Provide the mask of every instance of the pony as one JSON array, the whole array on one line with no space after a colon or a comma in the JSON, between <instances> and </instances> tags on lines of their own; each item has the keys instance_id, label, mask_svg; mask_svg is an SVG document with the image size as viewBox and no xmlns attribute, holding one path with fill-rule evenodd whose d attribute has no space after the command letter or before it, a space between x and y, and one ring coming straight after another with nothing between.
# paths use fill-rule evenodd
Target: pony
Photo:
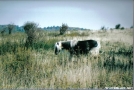
<instances>
[{"instance_id":1,"label":"pony","mask_svg":"<svg viewBox=\"0 0 134 90\"><path fill-rule=\"evenodd\" d=\"M73 55L77 55L77 56L82 54L86 55L90 52L91 53L93 53L97 55L99 54L100 44L100 42L98 42L95 40L91 40L93 39L89 40L80 40L82 41L76 40L62 41L56 42L54 48L55 55L59 55L58 54L60 51L66 49L64 50L68 50L71 56Z\"/></svg>"}]
</instances>

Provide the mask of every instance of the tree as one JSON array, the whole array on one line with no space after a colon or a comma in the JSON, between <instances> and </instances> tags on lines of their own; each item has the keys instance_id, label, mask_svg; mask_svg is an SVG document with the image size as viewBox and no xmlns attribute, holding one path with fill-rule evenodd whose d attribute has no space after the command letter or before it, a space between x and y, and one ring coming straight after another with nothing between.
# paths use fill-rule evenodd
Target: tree
<instances>
[{"instance_id":1,"label":"tree","mask_svg":"<svg viewBox=\"0 0 134 90\"><path fill-rule=\"evenodd\" d=\"M105 30L105 26L103 26L102 25L101 30Z\"/></svg>"},{"instance_id":2,"label":"tree","mask_svg":"<svg viewBox=\"0 0 134 90\"><path fill-rule=\"evenodd\" d=\"M25 45L27 48L30 44L30 47L33 43L35 39L36 41L36 32L38 29L38 24L37 24L33 22L26 22L23 27L28 37L27 37Z\"/></svg>"},{"instance_id":3,"label":"tree","mask_svg":"<svg viewBox=\"0 0 134 90\"><path fill-rule=\"evenodd\" d=\"M121 25L119 24L118 23L115 27L115 29L120 29Z\"/></svg>"},{"instance_id":4,"label":"tree","mask_svg":"<svg viewBox=\"0 0 134 90\"><path fill-rule=\"evenodd\" d=\"M133 28L133 24L132 26L129 28Z\"/></svg>"},{"instance_id":5,"label":"tree","mask_svg":"<svg viewBox=\"0 0 134 90\"><path fill-rule=\"evenodd\" d=\"M68 26L67 24L62 24L62 27L60 29L60 35L61 35L65 34L66 30L67 32Z\"/></svg>"},{"instance_id":6,"label":"tree","mask_svg":"<svg viewBox=\"0 0 134 90\"><path fill-rule=\"evenodd\" d=\"M6 27L2 29L4 30L1 31L1 33L3 37L6 30Z\"/></svg>"},{"instance_id":7,"label":"tree","mask_svg":"<svg viewBox=\"0 0 134 90\"><path fill-rule=\"evenodd\" d=\"M14 29L15 26L12 22L11 24L7 24L9 25L7 26L9 31L9 34L11 34L13 29Z\"/></svg>"},{"instance_id":8,"label":"tree","mask_svg":"<svg viewBox=\"0 0 134 90\"><path fill-rule=\"evenodd\" d=\"M101 29L102 30L105 32L106 32L106 30L105 26L102 26Z\"/></svg>"}]
</instances>

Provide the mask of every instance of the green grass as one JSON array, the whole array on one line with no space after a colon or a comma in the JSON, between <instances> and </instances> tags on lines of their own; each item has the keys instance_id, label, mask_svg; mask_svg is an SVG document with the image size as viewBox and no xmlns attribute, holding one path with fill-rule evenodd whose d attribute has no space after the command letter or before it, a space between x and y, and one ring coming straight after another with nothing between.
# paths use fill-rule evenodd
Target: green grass
<instances>
[{"instance_id":1,"label":"green grass","mask_svg":"<svg viewBox=\"0 0 134 90\"><path fill-rule=\"evenodd\" d=\"M133 30L113 30L111 34L111 32L98 32L86 31L82 33L85 33L79 36L79 32L74 31L70 34L61 35L57 36L57 32L48 32L46 31L39 33L38 39L32 46L27 49L24 48L26 38L26 34L22 33L15 33L11 35L4 36L0 36L0 88L3 89L7 89L16 88L20 89L29 88L39 88L64 89L75 88L73 89L82 88L94 88L117 87L132 87L133 83L132 81L133 79L133 54L133 44L132 40L133 35L131 35L132 31ZM76 57L74 56L70 62L69 60L69 55L68 51L63 51L59 55L55 55L54 52L54 43L60 40L65 40L76 39L76 38L81 40L83 39L100 38L101 48L101 52L99 56L93 56L89 54L88 56L81 55L80 57Z\"/></svg>"}]
</instances>

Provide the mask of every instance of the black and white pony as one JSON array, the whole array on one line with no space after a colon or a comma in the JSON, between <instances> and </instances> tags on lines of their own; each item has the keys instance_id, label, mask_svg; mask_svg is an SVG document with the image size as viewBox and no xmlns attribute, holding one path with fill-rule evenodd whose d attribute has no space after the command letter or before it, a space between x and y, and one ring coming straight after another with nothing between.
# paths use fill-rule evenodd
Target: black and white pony
<instances>
[{"instance_id":1,"label":"black and white pony","mask_svg":"<svg viewBox=\"0 0 134 90\"><path fill-rule=\"evenodd\" d=\"M87 55L89 52L93 54L98 55L99 53L100 46L100 42L98 42L95 40L85 40L79 41L75 40L71 40L69 41L60 41L55 43L54 50L56 55L62 50L64 49L69 51L69 52L71 56L74 55L78 55L83 54Z\"/></svg>"}]
</instances>

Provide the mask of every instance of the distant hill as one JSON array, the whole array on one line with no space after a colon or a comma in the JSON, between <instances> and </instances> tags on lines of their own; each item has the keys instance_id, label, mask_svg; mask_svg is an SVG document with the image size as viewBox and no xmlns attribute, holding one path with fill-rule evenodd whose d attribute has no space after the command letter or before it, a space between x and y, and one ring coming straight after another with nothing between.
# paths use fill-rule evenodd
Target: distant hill
<instances>
[{"instance_id":1,"label":"distant hill","mask_svg":"<svg viewBox=\"0 0 134 90\"><path fill-rule=\"evenodd\" d=\"M13 32L24 32L24 30L22 26L18 27L20 26L16 25L15 26L13 30ZM8 32L8 30L7 25L0 25L0 32L5 28L6 28L6 32Z\"/></svg>"},{"instance_id":2,"label":"distant hill","mask_svg":"<svg viewBox=\"0 0 134 90\"><path fill-rule=\"evenodd\" d=\"M60 30L60 27L62 26L47 26L49 27L45 27L42 29L47 30ZM87 29L76 27L69 27L68 30L85 30Z\"/></svg>"},{"instance_id":3,"label":"distant hill","mask_svg":"<svg viewBox=\"0 0 134 90\"><path fill-rule=\"evenodd\" d=\"M56 30L60 30L60 27L62 26L47 26L49 27L40 28L43 30L51 30L49 31ZM14 27L13 32L25 32L22 26L15 25L15 29ZM85 30L87 29L76 27L69 27L68 30ZM8 32L8 30L7 25L0 25L0 32L5 28L6 28L6 32Z\"/></svg>"}]
</instances>

